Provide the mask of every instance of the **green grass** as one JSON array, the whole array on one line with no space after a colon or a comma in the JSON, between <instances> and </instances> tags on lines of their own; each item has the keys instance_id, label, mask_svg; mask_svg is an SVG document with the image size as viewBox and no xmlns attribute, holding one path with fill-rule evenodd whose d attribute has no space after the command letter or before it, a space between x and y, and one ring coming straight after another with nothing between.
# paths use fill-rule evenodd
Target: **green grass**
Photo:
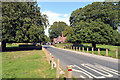
<instances>
[{"instance_id":1,"label":"green grass","mask_svg":"<svg viewBox=\"0 0 120 80\"><path fill-rule=\"evenodd\" d=\"M19 47L19 45L13 44L6 43L6 47Z\"/></svg>"},{"instance_id":2,"label":"green grass","mask_svg":"<svg viewBox=\"0 0 120 80\"><path fill-rule=\"evenodd\" d=\"M51 68L51 66L49 65L47 60L46 59L44 52L41 50L33 50L29 51L21 51L7 52L3 52L2 55L2 78L55 78L56 76L56 71L55 67L52 71Z\"/></svg>"},{"instance_id":3,"label":"green grass","mask_svg":"<svg viewBox=\"0 0 120 80\"><path fill-rule=\"evenodd\" d=\"M115 57L114 53L116 52L110 51L108 53L109 58L110 57L116 58ZM100 51L100 55L102 56L106 56L106 52L104 51ZM98 55L98 51L94 51L94 54ZM92 51L89 51L89 53L92 53ZM86 50L85 52L87 52Z\"/></svg>"},{"instance_id":4,"label":"green grass","mask_svg":"<svg viewBox=\"0 0 120 80\"><path fill-rule=\"evenodd\" d=\"M102 48L107 49L105 48L109 49L108 54L109 57L111 57L115 58L115 51L117 48L118 52L118 57L120 60L120 46L107 45L103 44L96 44L97 49L98 48ZM86 43L81 43L85 46L93 47L92 46L92 44L88 43L90 44ZM100 54L104 56L106 55L106 51L100 51ZM93 52L96 54L98 54L98 52L96 51ZM91 51L88 52L91 53Z\"/></svg>"},{"instance_id":5,"label":"green grass","mask_svg":"<svg viewBox=\"0 0 120 80\"><path fill-rule=\"evenodd\" d=\"M117 47L120 47L120 46L107 45L103 44L96 44L96 47L99 48L107 48L111 50L115 50L119 48ZM92 46L92 44L88 43L81 43L85 46L93 47Z\"/></svg>"}]
</instances>

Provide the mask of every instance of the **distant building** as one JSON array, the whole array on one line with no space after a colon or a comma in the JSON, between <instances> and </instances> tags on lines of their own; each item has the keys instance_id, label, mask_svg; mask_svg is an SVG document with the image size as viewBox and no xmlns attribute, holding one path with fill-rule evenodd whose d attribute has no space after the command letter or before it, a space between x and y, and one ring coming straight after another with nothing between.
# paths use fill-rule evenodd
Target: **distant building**
<instances>
[{"instance_id":1,"label":"distant building","mask_svg":"<svg viewBox=\"0 0 120 80\"><path fill-rule=\"evenodd\" d=\"M67 37L63 37L63 31L62 33L62 38L61 36L57 36L59 37L53 39L53 43L65 43L65 41Z\"/></svg>"}]
</instances>

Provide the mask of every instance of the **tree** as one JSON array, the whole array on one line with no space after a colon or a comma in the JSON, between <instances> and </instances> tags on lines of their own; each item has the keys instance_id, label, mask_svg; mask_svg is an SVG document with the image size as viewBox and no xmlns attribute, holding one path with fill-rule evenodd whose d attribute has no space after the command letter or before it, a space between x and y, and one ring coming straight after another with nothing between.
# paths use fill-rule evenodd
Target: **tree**
<instances>
[{"instance_id":1,"label":"tree","mask_svg":"<svg viewBox=\"0 0 120 80\"><path fill-rule=\"evenodd\" d=\"M71 37L74 33L73 28L69 26L66 26L64 31L63 32L65 37L66 35L67 39L64 41L69 42L74 41L70 39L72 39L72 37Z\"/></svg>"},{"instance_id":2,"label":"tree","mask_svg":"<svg viewBox=\"0 0 120 80\"><path fill-rule=\"evenodd\" d=\"M47 16L45 15L41 15L40 10L40 6L39 8L36 2L3 2L2 5L2 47L4 52L6 44L7 43L20 42L24 43L22 42L41 42L45 40L44 27L47 27L48 23Z\"/></svg>"},{"instance_id":3,"label":"tree","mask_svg":"<svg viewBox=\"0 0 120 80\"><path fill-rule=\"evenodd\" d=\"M96 48L96 43L109 44L114 44L117 40L118 42L118 34L117 30L118 26L118 3L102 2L94 2L90 5L88 5L82 8L76 9L78 10L73 11L70 17L70 21L71 27L72 27L74 32L75 32L73 36L72 37L73 42L83 42L92 43L92 47Z\"/></svg>"},{"instance_id":4,"label":"tree","mask_svg":"<svg viewBox=\"0 0 120 80\"><path fill-rule=\"evenodd\" d=\"M62 35L62 33L65 29L67 25L65 22L59 22L61 21L57 22L54 22L52 26L51 24L51 27L49 29L49 36L52 41L54 39L52 38L56 38L61 35Z\"/></svg>"}]
</instances>

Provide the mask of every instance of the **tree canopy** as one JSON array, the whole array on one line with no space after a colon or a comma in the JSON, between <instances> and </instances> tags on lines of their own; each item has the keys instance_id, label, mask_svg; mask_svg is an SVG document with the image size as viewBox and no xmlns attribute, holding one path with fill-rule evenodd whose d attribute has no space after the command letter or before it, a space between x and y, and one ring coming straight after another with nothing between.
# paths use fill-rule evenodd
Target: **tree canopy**
<instances>
[{"instance_id":1,"label":"tree canopy","mask_svg":"<svg viewBox=\"0 0 120 80\"><path fill-rule=\"evenodd\" d=\"M49 29L49 36L52 41L54 39L52 38L57 38L57 37L62 35L62 33L65 29L67 25L65 22L59 22L61 21L58 22L54 22L52 26L51 24L51 27Z\"/></svg>"},{"instance_id":2,"label":"tree canopy","mask_svg":"<svg viewBox=\"0 0 120 80\"><path fill-rule=\"evenodd\" d=\"M69 40L69 41L76 42L82 42L93 43L94 46L92 47L95 47L95 44L98 43L113 44L117 42L118 42L118 31L117 33L118 25L118 12L119 8L118 7L118 3L106 2L93 2L93 3L86 6L82 8L76 9L78 10L73 11L70 17L70 25L73 29L74 33Z\"/></svg>"},{"instance_id":3,"label":"tree canopy","mask_svg":"<svg viewBox=\"0 0 120 80\"><path fill-rule=\"evenodd\" d=\"M2 5L2 40L7 43L18 42L41 42L45 40L44 27L47 27L48 23L47 17L46 15L42 15L40 11L40 6L39 8L36 2L3 2Z\"/></svg>"},{"instance_id":4,"label":"tree canopy","mask_svg":"<svg viewBox=\"0 0 120 80\"><path fill-rule=\"evenodd\" d=\"M66 36L67 37L65 41L66 42L72 42L74 40L71 40L71 37L74 33L73 28L69 26L66 26L64 32L63 30L64 36Z\"/></svg>"}]
</instances>

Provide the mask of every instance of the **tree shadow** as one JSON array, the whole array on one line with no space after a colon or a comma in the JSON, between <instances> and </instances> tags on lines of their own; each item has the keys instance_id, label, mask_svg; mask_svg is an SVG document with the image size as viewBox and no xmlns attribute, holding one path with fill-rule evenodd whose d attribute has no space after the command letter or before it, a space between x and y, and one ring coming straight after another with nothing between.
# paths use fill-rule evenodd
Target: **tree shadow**
<instances>
[{"instance_id":1,"label":"tree shadow","mask_svg":"<svg viewBox=\"0 0 120 80\"><path fill-rule=\"evenodd\" d=\"M17 47L6 47L6 48L5 52L16 51L21 51L34 50L42 50L42 46L29 45L20 45Z\"/></svg>"},{"instance_id":2,"label":"tree shadow","mask_svg":"<svg viewBox=\"0 0 120 80\"><path fill-rule=\"evenodd\" d=\"M43 48L48 49L52 47L47 47L49 46Z\"/></svg>"}]
</instances>

